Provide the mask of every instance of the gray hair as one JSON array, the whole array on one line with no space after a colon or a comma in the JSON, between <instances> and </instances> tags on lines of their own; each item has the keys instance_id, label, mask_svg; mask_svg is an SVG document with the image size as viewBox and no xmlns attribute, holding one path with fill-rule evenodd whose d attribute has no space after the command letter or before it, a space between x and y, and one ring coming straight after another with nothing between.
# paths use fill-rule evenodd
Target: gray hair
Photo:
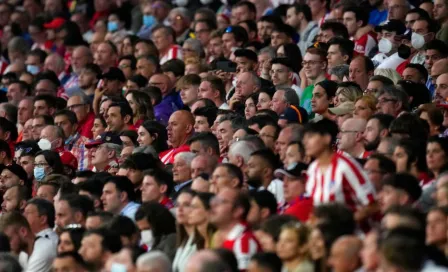
<instances>
[{"instance_id":1,"label":"gray hair","mask_svg":"<svg viewBox=\"0 0 448 272\"><path fill-rule=\"evenodd\" d=\"M384 88L383 89L378 91L376 95L377 100L380 96L385 95L387 95L398 101L402 103L402 109L405 110L409 109L410 106L409 101L409 97L406 92L392 85L393 86L384 86Z\"/></svg>"},{"instance_id":2,"label":"gray hair","mask_svg":"<svg viewBox=\"0 0 448 272\"><path fill-rule=\"evenodd\" d=\"M169 259L166 254L161 251L152 251L145 253L138 257L136 264L137 267L143 267L147 269L154 269L160 272L170 272L172 271L171 267L171 263Z\"/></svg>"},{"instance_id":3,"label":"gray hair","mask_svg":"<svg viewBox=\"0 0 448 272\"><path fill-rule=\"evenodd\" d=\"M331 68L330 67L329 73L330 75L334 75L340 79L341 80L343 80L344 76L347 77L349 76L349 65L345 64L341 64L343 65L338 65Z\"/></svg>"},{"instance_id":4,"label":"gray hair","mask_svg":"<svg viewBox=\"0 0 448 272\"><path fill-rule=\"evenodd\" d=\"M65 64L64 60L60 55L56 53L51 53L53 54L48 55L46 59L53 58L54 58L55 63L57 67L58 71L53 71L56 73L65 69Z\"/></svg>"},{"instance_id":5,"label":"gray hair","mask_svg":"<svg viewBox=\"0 0 448 272\"><path fill-rule=\"evenodd\" d=\"M196 156L196 154L191 152L181 152L176 155L175 158L179 157L181 159L185 161L189 168L190 166L191 168L191 163Z\"/></svg>"},{"instance_id":6,"label":"gray hair","mask_svg":"<svg viewBox=\"0 0 448 272\"><path fill-rule=\"evenodd\" d=\"M15 124L17 123L18 111L18 107L10 103L5 102L0 104L0 108L5 112L5 118Z\"/></svg>"},{"instance_id":7,"label":"gray hair","mask_svg":"<svg viewBox=\"0 0 448 272\"><path fill-rule=\"evenodd\" d=\"M122 146L117 144L109 143L103 143L105 144L101 144L105 147L110 151L114 151L115 152L115 156L118 157L119 157L122 151Z\"/></svg>"},{"instance_id":8,"label":"gray hair","mask_svg":"<svg viewBox=\"0 0 448 272\"><path fill-rule=\"evenodd\" d=\"M205 56L205 52L203 47L200 41L197 39L187 38L189 39L185 40L184 45L188 45L187 44L192 46L194 51L198 54L199 57L203 58Z\"/></svg>"},{"instance_id":9,"label":"gray hair","mask_svg":"<svg viewBox=\"0 0 448 272\"><path fill-rule=\"evenodd\" d=\"M179 14L183 17L189 20L190 22L191 18L191 14L189 10L187 8L183 7L177 7L173 9L172 9L169 14L168 17L172 14L178 13Z\"/></svg>"},{"instance_id":10,"label":"gray hair","mask_svg":"<svg viewBox=\"0 0 448 272\"><path fill-rule=\"evenodd\" d=\"M276 57L276 53L274 49L272 47L268 46L263 48L259 51L258 55L265 54L265 53L268 54L271 59Z\"/></svg>"},{"instance_id":11,"label":"gray hair","mask_svg":"<svg viewBox=\"0 0 448 272\"><path fill-rule=\"evenodd\" d=\"M230 156L239 156L243 158L245 164L247 164L251 154L259 149L252 143L252 142L244 140L240 140L240 141L234 143L230 146L228 154Z\"/></svg>"},{"instance_id":12,"label":"gray hair","mask_svg":"<svg viewBox=\"0 0 448 272\"><path fill-rule=\"evenodd\" d=\"M47 125L44 129L48 127L51 128L53 132L56 136L56 138L62 138L60 139L65 140L65 137L63 129L61 127L54 125Z\"/></svg>"},{"instance_id":13,"label":"gray hair","mask_svg":"<svg viewBox=\"0 0 448 272\"><path fill-rule=\"evenodd\" d=\"M80 97L82 105L83 104L90 104L90 102L89 97L84 93L86 92L81 91L77 91L73 93L70 97L76 97L74 96Z\"/></svg>"},{"instance_id":14,"label":"gray hair","mask_svg":"<svg viewBox=\"0 0 448 272\"><path fill-rule=\"evenodd\" d=\"M284 101L285 101L292 105L298 105L300 102L299 98L295 90L291 88L278 88L277 91L284 91Z\"/></svg>"},{"instance_id":15,"label":"gray hair","mask_svg":"<svg viewBox=\"0 0 448 272\"><path fill-rule=\"evenodd\" d=\"M88 47L84 45L80 45L82 46L77 46L74 50L74 51L77 50L82 50L85 55L91 60L93 60L93 54L89 47Z\"/></svg>"},{"instance_id":16,"label":"gray hair","mask_svg":"<svg viewBox=\"0 0 448 272\"><path fill-rule=\"evenodd\" d=\"M22 268L17 259L12 255L8 253L0 253L0 271L5 272L22 272Z\"/></svg>"},{"instance_id":17,"label":"gray hair","mask_svg":"<svg viewBox=\"0 0 448 272\"><path fill-rule=\"evenodd\" d=\"M142 153L151 155L155 158L158 158L158 155L156 151L153 146L138 146L140 147L135 147L132 153L134 154L137 153Z\"/></svg>"},{"instance_id":18,"label":"gray hair","mask_svg":"<svg viewBox=\"0 0 448 272\"><path fill-rule=\"evenodd\" d=\"M23 54L27 54L30 48L29 44L26 40L21 37L16 36L9 41L7 47L8 47L8 51L13 52L19 52Z\"/></svg>"},{"instance_id":19,"label":"gray hair","mask_svg":"<svg viewBox=\"0 0 448 272\"><path fill-rule=\"evenodd\" d=\"M248 71L248 72L251 76L254 86L255 84L259 89L261 86L261 81L257 74L253 71Z\"/></svg>"}]
</instances>

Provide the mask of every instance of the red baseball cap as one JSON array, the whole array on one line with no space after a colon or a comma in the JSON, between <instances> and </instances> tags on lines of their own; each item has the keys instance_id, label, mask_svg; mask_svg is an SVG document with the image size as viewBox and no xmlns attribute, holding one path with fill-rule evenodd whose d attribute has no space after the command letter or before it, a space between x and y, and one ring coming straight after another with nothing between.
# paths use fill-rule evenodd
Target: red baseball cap
<instances>
[{"instance_id":1,"label":"red baseball cap","mask_svg":"<svg viewBox=\"0 0 448 272\"><path fill-rule=\"evenodd\" d=\"M74 169L75 171L78 167L78 162L75 156L70 152L66 151L63 151L59 153L62 163L62 164L70 167Z\"/></svg>"},{"instance_id":2,"label":"red baseball cap","mask_svg":"<svg viewBox=\"0 0 448 272\"><path fill-rule=\"evenodd\" d=\"M65 19L60 17L56 17L58 18L54 18L51 22L44 24L44 27L47 29L59 29L65 23Z\"/></svg>"}]
</instances>

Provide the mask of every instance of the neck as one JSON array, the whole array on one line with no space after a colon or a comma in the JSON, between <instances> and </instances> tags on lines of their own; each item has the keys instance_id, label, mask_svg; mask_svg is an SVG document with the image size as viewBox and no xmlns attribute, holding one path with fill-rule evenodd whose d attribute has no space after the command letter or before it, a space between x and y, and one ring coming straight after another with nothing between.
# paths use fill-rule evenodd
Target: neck
<instances>
[{"instance_id":1,"label":"neck","mask_svg":"<svg viewBox=\"0 0 448 272\"><path fill-rule=\"evenodd\" d=\"M310 22L305 21L307 20L302 20L298 28L299 31L302 32L305 30L309 23Z\"/></svg>"},{"instance_id":2,"label":"neck","mask_svg":"<svg viewBox=\"0 0 448 272\"><path fill-rule=\"evenodd\" d=\"M227 222L223 224L219 227L219 231L225 236L223 237L227 237L228 233L232 230L232 228L240 222L233 220L229 222Z\"/></svg>"},{"instance_id":3,"label":"neck","mask_svg":"<svg viewBox=\"0 0 448 272\"><path fill-rule=\"evenodd\" d=\"M347 150L346 152L350 154L352 157L357 158L362 154L365 150L364 146L361 144L355 144L351 150Z\"/></svg>"},{"instance_id":4,"label":"neck","mask_svg":"<svg viewBox=\"0 0 448 272\"><path fill-rule=\"evenodd\" d=\"M104 163L99 163L94 165L97 171L99 171L99 172L104 170L107 166L109 163L109 161L108 161Z\"/></svg>"},{"instance_id":5,"label":"neck","mask_svg":"<svg viewBox=\"0 0 448 272\"><path fill-rule=\"evenodd\" d=\"M95 85L92 85L92 86L88 88L83 90L86 95L94 95L95 91Z\"/></svg>"},{"instance_id":6,"label":"neck","mask_svg":"<svg viewBox=\"0 0 448 272\"><path fill-rule=\"evenodd\" d=\"M326 109L325 110L325 111L321 113L317 112L317 113L321 115L325 118L330 119L332 119L333 115L329 112L328 108Z\"/></svg>"},{"instance_id":7,"label":"neck","mask_svg":"<svg viewBox=\"0 0 448 272\"><path fill-rule=\"evenodd\" d=\"M24 250L28 255L29 257L32 254L34 246L35 236L35 235L30 233L30 235L26 238L27 240L27 245L25 249Z\"/></svg>"},{"instance_id":8,"label":"neck","mask_svg":"<svg viewBox=\"0 0 448 272\"><path fill-rule=\"evenodd\" d=\"M171 46L168 46L167 48L160 50L159 55L162 57L167 54Z\"/></svg>"},{"instance_id":9,"label":"neck","mask_svg":"<svg viewBox=\"0 0 448 272\"><path fill-rule=\"evenodd\" d=\"M201 236L206 240L208 236L207 230L208 228L208 222L205 222L197 226L197 229Z\"/></svg>"},{"instance_id":10,"label":"neck","mask_svg":"<svg viewBox=\"0 0 448 272\"><path fill-rule=\"evenodd\" d=\"M333 151L329 149L328 149L321 153L317 158L317 162L318 161L320 166L326 166L330 164L333 156Z\"/></svg>"},{"instance_id":11,"label":"neck","mask_svg":"<svg viewBox=\"0 0 448 272\"><path fill-rule=\"evenodd\" d=\"M312 85L313 85L321 81L325 80L325 73L323 73L317 76L317 77L313 79L314 78L310 78L310 81Z\"/></svg>"},{"instance_id":12,"label":"neck","mask_svg":"<svg viewBox=\"0 0 448 272\"><path fill-rule=\"evenodd\" d=\"M313 20L317 22L318 22L325 16L327 11L326 10L325 8L324 8L320 10L318 14L317 12L317 14L313 16Z\"/></svg>"},{"instance_id":13,"label":"neck","mask_svg":"<svg viewBox=\"0 0 448 272\"><path fill-rule=\"evenodd\" d=\"M272 178L274 177L270 176L265 177L267 176L265 176L262 181L262 186L267 190L268 187L272 181Z\"/></svg>"},{"instance_id":14,"label":"neck","mask_svg":"<svg viewBox=\"0 0 448 272\"><path fill-rule=\"evenodd\" d=\"M299 256L291 260L287 260L283 261L284 266L286 266L288 271L294 271L297 267L298 266L303 262L303 258Z\"/></svg>"}]
</instances>

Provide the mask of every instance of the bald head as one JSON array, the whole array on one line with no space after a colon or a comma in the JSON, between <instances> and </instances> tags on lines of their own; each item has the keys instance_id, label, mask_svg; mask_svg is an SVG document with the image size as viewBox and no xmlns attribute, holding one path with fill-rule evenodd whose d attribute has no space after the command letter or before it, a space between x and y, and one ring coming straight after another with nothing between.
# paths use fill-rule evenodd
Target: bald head
<instances>
[{"instance_id":1,"label":"bald head","mask_svg":"<svg viewBox=\"0 0 448 272\"><path fill-rule=\"evenodd\" d=\"M440 75L446 73L448 73L448 59L444 58L446 59L442 59L435 62L432 67L430 73L431 77L436 78Z\"/></svg>"},{"instance_id":2,"label":"bald head","mask_svg":"<svg viewBox=\"0 0 448 272\"><path fill-rule=\"evenodd\" d=\"M344 122L342 126L343 128L347 128L351 130L359 131L361 132L365 130L366 124L366 120L361 118L349 118Z\"/></svg>"},{"instance_id":3,"label":"bald head","mask_svg":"<svg viewBox=\"0 0 448 272\"><path fill-rule=\"evenodd\" d=\"M191 112L184 110L178 110L171 115L168 124L167 128L168 140L169 143L172 147L176 148L186 143L188 139L194 131L194 126L195 120L193 115Z\"/></svg>"},{"instance_id":4,"label":"bald head","mask_svg":"<svg viewBox=\"0 0 448 272\"><path fill-rule=\"evenodd\" d=\"M149 85L158 87L161 91L163 96L167 95L171 90L172 86L171 80L170 79L167 75L163 74L156 74L152 75L149 81Z\"/></svg>"},{"instance_id":5,"label":"bald head","mask_svg":"<svg viewBox=\"0 0 448 272\"><path fill-rule=\"evenodd\" d=\"M330 257L328 261L329 265L332 267L333 271L354 271L358 268L360 264L359 255L362 248L362 244L361 240L357 237L353 235L345 235L336 240L331 249Z\"/></svg>"},{"instance_id":6,"label":"bald head","mask_svg":"<svg viewBox=\"0 0 448 272\"><path fill-rule=\"evenodd\" d=\"M190 258L187 263L186 267L186 271L189 272L200 272L204 271L204 267L207 263L216 262L220 262L221 260L217 254L211 250L201 250L196 253L192 256Z\"/></svg>"}]
</instances>

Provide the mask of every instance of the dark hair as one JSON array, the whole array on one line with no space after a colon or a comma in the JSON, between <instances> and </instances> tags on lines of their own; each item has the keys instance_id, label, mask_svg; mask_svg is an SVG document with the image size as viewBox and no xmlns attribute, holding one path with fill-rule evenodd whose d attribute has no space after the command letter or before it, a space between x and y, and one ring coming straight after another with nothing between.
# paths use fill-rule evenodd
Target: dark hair
<instances>
[{"instance_id":1,"label":"dark hair","mask_svg":"<svg viewBox=\"0 0 448 272\"><path fill-rule=\"evenodd\" d=\"M102 76L102 71L100 67L96 64L92 63L88 63L84 68L85 70L89 70L88 71L93 73L96 74L96 78L99 79L100 79L101 74Z\"/></svg>"},{"instance_id":2,"label":"dark hair","mask_svg":"<svg viewBox=\"0 0 448 272\"><path fill-rule=\"evenodd\" d=\"M421 64L414 63L410 63L406 65L406 68L409 68L416 69L421 76L425 81L426 82L428 78L428 72L426 68Z\"/></svg>"},{"instance_id":3,"label":"dark hair","mask_svg":"<svg viewBox=\"0 0 448 272\"><path fill-rule=\"evenodd\" d=\"M290 68L291 68L293 72L298 73L301 71L302 67L302 55L299 47L294 43L289 43L287 44L283 44L278 47L284 46L283 47L283 49L287 58L292 60Z\"/></svg>"},{"instance_id":4,"label":"dark hair","mask_svg":"<svg viewBox=\"0 0 448 272\"><path fill-rule=\"evenodd\" d=\"M138 135L136 131L134 130L125 130L120 133L120 136L128 137L132 142L134 146L138 146L138 142L137 141Z\"/></svg>"},{"instance_id":5,"label":"dark hair","mask_svg":"<svg viewBox=\"0 0 448 272\"><path fill-rule=\"evenodd\" d=\"M122 118L124 118L128 115L131 117L129 122L132 124L133 122L133 114L132 109L127 101L126 102L122 101L124 102L116 102L112 103L109 107L109 109L113 107L119 107L120 109L120 114Z\"/></svg>"},{"instance_id":6,"label":"dark hair","mask_svg":"<svg viewBox=\"0 0 448 272\"><path fill-rule=\"evenodd\" d=\"M224 248L215 248L213 250L222 262L227 265L231 272L236 272L240 271L238 268L238 262L235 255L231 250ZM225 271L223 270L214 270L215 271ZM212 270L208 270L208 271L212 271ZM205 270L206 272L207 270L207 269Z\"/></svg>"},{"instance_id":7,"label":"dark hair","mask_svg":"<svg viewBox=\"0 0 448 272\"><path fill-rule=\"evenodd\" d=\"M209 29L209 30L213 30L217 28L217 26L215 18L212 19L214 20L210 19L204 19L196 20L194 23L194 29L196 25L196 24L201 23L202 23L206 24Z\"/></svg>"},{"instance_id":8,"label":"dark hair","mask_svg":"<svg viewBox=\"0 0 448 272\"><path fill-rule=\"evenodd\" d=\"M240 219L241 220L245 220L247 217L251 208L250 198L248 194L247 193L238 191L237 194L233 207L234 209L239 207L243 209L243 213Z\"/></svg>"},{"instance_id":9,"label":"dark hair","mask_svg":"<svg viewBox=\"0 0 448 272\"><path fill-rule=\"evenodd\" d=\"M424 121L418 117L412 114L408 113L403 113L397 118L392 121L389 128L389 133L392 134L396 133L399 134L404 134L408 135L412 139L419 140L423 140L427 139L429 133L428 126L424 127Z\"/></svg>"},{"instance_id":10,"label":"dark hair","mask_svg":"<svg viewBox=\"0 0 448 272\"><path fill-rule=\"evenodd\" d=\"M424 16L419 18L415 21L423 21L427 22L428 26L427 25L428 31L428 33L432 33L436 34L440 28L438 23L427 16ZM436 39L435 39L431 41L436 41ZM437 40L440 41L442 40ZM446 47L446 44L445 45Z\"/></svg>"},{"instance_id":11,"label":"dark hair","mask_svg":"<svg viewBox=\"0 0 448 272\"><path fill-rule=\"evenodd\" d=\"M344 9L343 13L349 12L353 12L355 14L356 22L360 21L364 22L362 24L362 27L366 26L368 24L369 20L369 13L365 10L367 9L355 6L351 6Z\"/></svg>"},{"instance_id":12,"label":"dark hair","mask_svg":"<svg viewBox=\"0 0 448 272\"><path fill-rule=\"evenodd\" d=\"M148 82L148 79L147 79L143 76L139 74L131 76L128 80L133 82L137 84L139 88L143 88L147 86Z\"/></svg>"},{"instance_id":13,"label":"dark hair","mask_svg":"<svg viewBox=\"0 0 448 272\"><path fill-rule=\"evenodd\" d=\"M120 251L122 247L122 245L121 240L119 236L113 232L110 231L105 228L100 228L91 230L85 232L84 237L86 237L92 235L97 235L101 237L102 239L101 243L103 252L104 251L109 251L112 253L116 253Z\"/></svg>"},{"instance_id":14,"label":"dark hair","mask_svg":"<svg viewBox=\"0 0 448 272\"><path fill-rule=\"evenodd\" d=\"M105 120L103 115L99 114L95 116L95 119L99 119L104 127L107 127L107 124Z\"/></svg>"},{"instance_id":15,"label":"dark hair","mask_svg":"<svg viewBox=\"0 0 448 272\"><path fill-rule=\"evenodd\" d=\"M393 116L386 114L378 113L373 115L367 120L377 119L379 124L379 130L388 129L395 118Z\"/></svg>"},{"instance_id":16,"label":"dark hair","mask_svg":"<svg viewBox=\"0 0 448 272\"><path fill-rule=\"evenodd\" d=\"M209 127L212 127L217 116L217 109L215 105L212 107L205 107L197 108L194 112L193 114L196 116L201 116L206 117Z\"/></svg>"},{"instance_id":17,"label":"dark hair","mask_svg":"<svg viewBox=\"0 0 448 272\"><path fill-rule=\"evenodd\" d=\"M173 73L175 77L180 77L184 75L185 71L185 65L183 61L178 59L171 59L161 65L161 68L162 72L166 73L167 72L171 72Z\"/></svg>"},{"instance_id":18,"label":"dark hair","mask_svg":"<svg viewBox=\"0 0 448 272\"><path fill-rule=\"evenodd\" d=\"M88 213L94 210L94 206L93 201L88 197L83 195L73 194L69 194L71 195L67 195L60 198L60 201L66 201L68 205L73 212L79 212L84 216L82 217L86 218Z\"/></svg>"},{"instance_id":19,"label":"dark hair","mask_svg":"<svg viewBox=\"0 0 448 272\"><path fill-rule=\"evenodd\" d=\"M318 86L322 87L325 91L328 98L329 99L335 96L338 86L339 86L337 82L329 80L324 80L317 83L316 82L316 86Z\"/></svg>"},{"instance_id":20,"label":"dark hair","mask_svg":"<svg viewBox=\"0 0 448 272\"><path fill-rule=\"evenodd\" d=\"M45 94L40 94L42 95L36 95L33 101L35 102L40 100L44 100L48 107L51 108L56 108L56 98L54 96Z\"/></svg>"},{"instance_id":21,"label":"dark hair","mask_svg":"<svg viewBox=\"0 0 448 272\"><path fill-rule=\"evenodd\" d=\"M415 162L416 164L417 169L421 172L426 172L427 170L426 159L426 147L424 141L423 141L419 139L408 139L404 138L399 141L398 146L402 148L406 153L408 157L407 162L407 166L409 170L410 168L412 163Z\"/></svg>"},{"instance_id":22,"label":"dark hair","mask_svg":"<svg viewBox=\"0 0 448 272\"><path fill-rule=\"evenodd\" d=\"M282 263L281 259L277 256L277 254L270 252L261 252L263 253L258 253L254 254L251 258L251 261L253 261L257 263L259 267L266 269L269 271L274 272L281 272L282 270Z\"/></svg>"},{"instance_id":23,"label":"dark hair","mask_svg":"<svg viewBox=\"0 0 448 272\"><path fill-rule=\"evenodd\" d=\"M166 185L167 187L167 191L166 189L165 195L170 195L173 189L174 185L172 174L169 172L159 168L153 168L155 169L150 169L143 171L143 176L149 176L153 177L154 181L160 186L161 185Z\"/></svg>"},{"instance_id":24,"label":"dark hair","mask_svg":"<svg viewBox=\"0 0 448 272\"><path fill-rule=\"evenodd\" d=\"M124 236L128 238L133 238L131 237L139 232L139 231L133 220L128 217L122 215L118 215L113 217L112 220L107 223L106 228L110 229L108 230L115 233L120 236Z\"/></svg>"},{"instance_id":25,"label":"dark hair","mask_svg":"<svg viewBox=\"0 0 448 272\"><path fill-rule=\"evenodd\" d=\"M67 109L62 109L64 110L58 110L60 111L56 112L54 117L56 117L62 115L66 116L71 124L73 125L78 123L78 121L75 113ZM70 136L71 135L66 135L66 137Z\"/></svg>"},{"instance_id":26,"label":"dark hair","mask_svg":"<svg viewBox=\"0 0 448 272\"><path fill-rule=\"evenodd\" d=\"M130 66L131 70L136 70L136 65L137 61L135 57L136 56L131 55L128 55L120 57L118 62L121 62L123 60L129 60L131 62ZM135 46L136 45L132 46L135 47Z\"/></svg>"},{"instance_id":27,"label":"dark hair","mask_svg":"<svg viewBox=\"0 0 448 272\"><path fill-rule=\"evenodd\" d=\"M44 63L47 56L47 53L44 51L40 49L35 49L31 50L28 54L28 56L34 56L39 58L40 65Z\"/></svg>"},{"instance_id":28,"label":"dark hair","mask_svg":"<svg viewBox=\"0 0 448 272\"><path fill-rule=\"evenodd\" d=\"M2 232L0 232L0 254L6 252L6 253L10 252L10 242L8 236L6 235Z\"/></svg>"},{"instance_id":29,"label":"dark hair","mask_svg":"<svg viewBox=\"0 0 448 272\"><path fill-rule=\"evenodd\" d=\"M111 176L106 179L105 184L109 183L113 183L116 187L117 192L118 191L127 193L127 197L129 202L134 201L136 198L136 192L135 192L133 183L126 177L124 176Z\"/></svg>"},{"instance_id":30,"label":"dark hair","mask_svg":"<svg viewBox=\"0 0 448 272\"><path fill-rule=\"evenodd\" d=\"M75 177L80 178L89 178L95 174L96 173L90 170L80 170L82 171L77 171L75 175Z\"/></svg>"},{"instance_id":31,"label":"dark hair","mask_svg":"<svg viewBox=\"0 0 448 272\"><path fill-rule=\"evenodd\" d=\"M72 252L68 252L60 253L55 257L58 259L67 258L71 258L79 265L84 268L87 268L85 263L83 259L78 253L79 252L76 251Z\"/></svg>"},{"instance_id":32,"label":"dark hair","mask_svg":"<svg viewBox=\"0 0 448 272\"><path fill-rule=\"evenodd\" d=\"M22 92L23 92L24 90L26 95L30 95L31 87L27 82L21 80L15 79L13 79L9 84L9 85L14 84L18 84ZM12 73L5 74L7 75L2 76L2 79L4 79L8 77L6 76ZM14 75L16 74L11 74Z\"/></svg>"},{"instance_id":33,"label":"dark hair","mask_svg":"<svg viewBox=\"0 0 448 272\"><path fill-rule=\"evenodd\" d=\"M378 160L380 171L384 172L382 173L385 174L392 174L396 172L396 166L394 162L389 158L382 154L375 153L371 155L367 160Z\"/></svg>"},{"instance_id":34,"label":"dark hair","mask_svg":"<svg viewBox=\"0 0 448 272\"><path fill-rule=\"evenodd\" d=\"M333 32L334 36L341 37L347 39L349 39L349 36L348 31L344 24L337 22L333 22L329 21L324 23L321 25L321 31L330 30Z\"/></svg>"},{"instance_id":35,"label":"dark hair","mask_svg":"<svg viewBox=\"0 0 448 272\"><path fill-rule=\"evenodd\" d=\"M407 80L401 80L397 82L397 87L401 87L401 88L408 96L409 98L413 97L410 103L410 109L412 110L423 104L430 103L431 101L431 97L428 88L422 83L418 83Z\"/></svg>"},{"instance_id":36,"label":"dark hair","mask_svg":"<svg viewBox=\"0 0 448 272\"><path fill-rule=\"evenodd\" d=\"M233 164L229 163L223 163L221 164L220 164L216 167L222 167L226 168L227 171L231 177L239 179L238 180L238 187L241 188L243 184L244 179L243 174L240 168Z\"/></svg>"},{"instance_id":37,"label":"dark hair","mask_svg":"<svg viewBox=\"0 0 448 272\"><path fill-rule=\"evenodd\" d=\"M241 42L243 46L248 40L249 39L248 34L244 28L240 26L236 25L232 25L230 26L229 26L224 30L223 35L226 34L233 34L234 38L236 42Z\"/></svg>"},{"instance_id":38,"label":"dark hair","mask_svg":"<svg viewBox=\"0 0 448 272\"><path fill-rule=\"evenodd\" d=\"M148 133L152 136L156 136L155 139L152 143L152 145L158 154L159 153L168 149L167 142L167 132L166 127L156 121L148 120L144 122L143 122L141 126L148 131Z\"/></svg>"},{"instance_id":39,"label":"dark hair","mask_svg":"<svg viewBox=\"0 0 448 272\"><path fill-rule=\"evenodd\" d=\"M77 185L79 191L85 191L94 196L95 198L100 199L104 185L104 184L101 180L97 180L97 179L94 175L87 180L87 181L79 183Z\"/></svg>"},{"instance_id":40,"label":"dark hair","mask_svg":"<svg viewBox=\"0 0 448 272\"><path fill-rule=\"evenodd\" d=\"M43 155L46 161L50 167L52 169L51 174L64 174L64 170L62 162L60 158L59 153L51 150L43 150L38 152L35 156L36 157L40 155Z\"/></svg>"},{"instance_id":41,"label":"dark hair","mask_svg":"<svg viewBox=\"0 0 448 272\"><path fill-rule=\"evenodd\" d=\"M264 148L266 149L261 149L253 152L250 156L257 156L268 164L266 165L272 169L272 172L280 166L279 163L280 165L278 158L271 149Z\"/></svg>"},{"instance_id":42,"label":"dark hair","mask_svg":"<svg viewBox=\"0 0 448 272\"><path fill-rule=\"evenodd\" d=\"M319 218L319 222L325 222L332 225L337 226L343 227L348 235L354 233L356 227L356 223L355 223L353 211L345 205L340 203L331 203L329 204L324 204L320 205L314 209L313 213L315 217Z\"/></svg>"},{"instance_id":43,"label":"dark hair","mask_svg":"<svg viewBox=\"0 0 448 272\"><path fill-rule=\"evenodd\" d=\"M131 91L126 94L128 95L132 93L132 97L137 107L136 114L135 112L136 116L140 119L147 120L153 120L154 118L154 110L151 101L150 96L148 93L141 91ZM132 113L132 108L131 111Z\"/></svg>"},{"instance_id":44,"label":"dark hair","mask_svg":"<svg viewBox=\"0 0 448 272\"><path fill-rule=\"evenodd\" d=\"M6 141L2 140L0 140L0 152L5 152L6 157L9 159L13 158L12 157L12 153L11 149L9 145Z\"/></svg>"},{"instance_id":45,"label":"dark hair","mask_svg":"<svg viewBox=\"0 0 448 272\"><path fill-rule=\"evenodd\" d=\"M135 221L145 220L151 225L151 229L154 237L154 243L153 247L157 246L161 240L163 236L176 233L175 219L171 212L167 208L161 204L155 201L151 201L142 204L138 209L135 215Z\"/></svg>"},{"instance_id":46,"label":"dark hair","mask_svg":"<svg viewBox=\"0 0 448 272\"><path fill-rule=\"evenodd\" d=\"M3 117L0 117L0 128L3 132L3 133L7 132L11 133L9 137L11 142L15 142L16 141L18 137L18 133L16 125L10 121Z\"/></svg>"},{"instance_id":47,"label":"dark hair","mask_svg":"<svg viewBox=\"0 0 448 272\"><path fill-rule=\"evenodd\" d=\"M275 215L277 212L277 201L275 197L270 191L266 190L262 190L260 191L254 191L250 193L251 200L254 200L256 203L260 208L260 209L267 208L269 211L269 216Z\"/></svg>"},{"instance_id":48,"label":"dark hair","mask_svg":"<svg viewBox=\"0 0 448 272\"><path fill-rule=\"evenodd\" d=\"M296 14L303 13L306 21L308 22L312 21L312 14L311 10L309 6L304 4L297 4L297 3L292 5L288 8L294 8Z\"/></svg>"},{"instance_id":49,"label":"dark hair","mask_svg":"<svg viewBox=\"0 0 448 272\"><path fill-rule=\"evenodd\" d=\"M426 43L424 49L427 50L435 50L439 52L441 56L441 58L446 58L448 55L448 45L444 42L440 40L436 39L435 39Z\"/></svg>"},{"instance_id":50,"label":"dark hair","mask_svg":"<svg viewBox=\"0 0 448 272\"><path fill-rule=\"evenodd\" d=\"M205 81L210 83L212 89L218 90L220 95L220 99L223 101L225 101L226 93L225 89L225 85L223 81L218 77L213 75L209 75L202 80L202 82L206 82ZM245 31L244 28L243 30Z\"/></svg>"},{"instance_id":51,"label":"dark hair","mask_svg":"<svg viewBox=\"0 0 448 272\"><path fill-rule=\"evenodd\" d=\"M47 80L51 82L54 86L54 90L52 91L57 91L57 88L61 86L61 84L57 76L54 71L48 70L38 73L35 77L35 81L34 79L35 86L42 80Z\"/></svg>"},{"instance_id":52,"label":"dark hair","mask_svg":"<svg viewBox=\"0 0 448 272\"><path fill-rule=\"evenodd\" d=\"M404 217L415 223L416 225L414 226L416 229L423 230L425 229L426 221L425 215L417 208L409 206L410 205L395 205L386 210L385 215L391 214L395 214L401 217Z\"/></svg>"},{"instance_id":53,"label":"dark hair","mask_svg":"<svg viewBox=\"0 0 448 272\"><path fill-rule=\"evenodd\" d=\"M210 203L212 199L215 195L213 193L205 192L195 192L197 193L193 196L198 198L202 204L204 206L205 210L210 211L211 209ZM194 241L198 248L199 249L203 249L205 248L205 244L206 238L201 235L197 229L195 229L195 241ZM216 228L210 224L208 224L207 229L207 236L208 234L210 238L216 230Z\"/></svg>"},{"instance_id":54,"label":"dark hair","mask_svg":"<svg viewBox=\"0 0 448 272\"><path fill-rule=\"evenodd\" d=\"M0 254L0 262L2 265L1 267L3 272L21 272L23 271L21 265L16 257L9 253L5 252L1 253ZM8 245L9 247L9 243L8 241ZM7 3L2 3L5 4Z\"/></svg>"},{"instance_id":55,"label":"dark hair","mask_svg":"<svg viewBox=\"0 0 448 272\"><path fill-rule=\"evenodd\" d=\"M348 57L347 63L350 63L353 57L354 53L354 42L348 39L336 36L336 37L331 38L327 43L329 47L332 45L338 45L342 56L347 55Z\"/></svg>"},{"instance_id":56,"label":"dark hair","mask_svg":"<svg viewBox=\"0 0 448 272\"><path fill-rule=\"evenodd\" d=\"M65 232L69 235L72 242L74 246L74 250L73 253L77 253L81 246L81 242L84 234L86 230L82 227L79 227L75 228L70 227L68 228L64 228L61 233L61 234Z\"/></svg>"},{"instance_id":57,"label":"dark hair","mask_svg":"<svg viewBox=\"0 0 448 272\"><path fill-rule=\"evenodd\" d=\"M430 18L429 14L424 10L418 7L416 8L414 8L408 11L407 14L417 13L419 16L419 18L426 17L426 18ZM426 1L423 1L419 4L421 4Z\"/></svg>"},{"instance_id":58,"label":"dark hair","mask_svg":"<svg viewBox=\"0 0 448 272\"><path fill-rule=\"evenodd\" d=\"M195 142L200 142L202 147L205 148L212 148L212 149L218 156L220 153L219 144L217 138L213 133L209 132L201 132L203 133L198 133L192 136L188 141L188 145L190 145Z\"/></svg>"},{"instance_id":59,"label":"dark hair","mask_svg":"<svg viewBox=\"0 0 448 272\"><path fill-rule=\"evenodd\" d=\"M55 217L55 209L52 203L49 201L45 199L37 198L33 198L29 200L28 199L27 205L33 205L37 208L39 216L46 216L46 222L50 229L54 227Z\"/></svg>"},{"instance_id":60,"label":"dark hair","mask_svg":"<svg viewBox=\"0 0 448 272\"><path fill-rule=\"evenodd\" d=\"M260 226L260 230L272 236L273 240L276 242L278 241L282 227L286 224L292 222L299 222L299 221L295 216L282 214L281 216L277 214L270 217Z\"/></svg>"}]
</instances>

